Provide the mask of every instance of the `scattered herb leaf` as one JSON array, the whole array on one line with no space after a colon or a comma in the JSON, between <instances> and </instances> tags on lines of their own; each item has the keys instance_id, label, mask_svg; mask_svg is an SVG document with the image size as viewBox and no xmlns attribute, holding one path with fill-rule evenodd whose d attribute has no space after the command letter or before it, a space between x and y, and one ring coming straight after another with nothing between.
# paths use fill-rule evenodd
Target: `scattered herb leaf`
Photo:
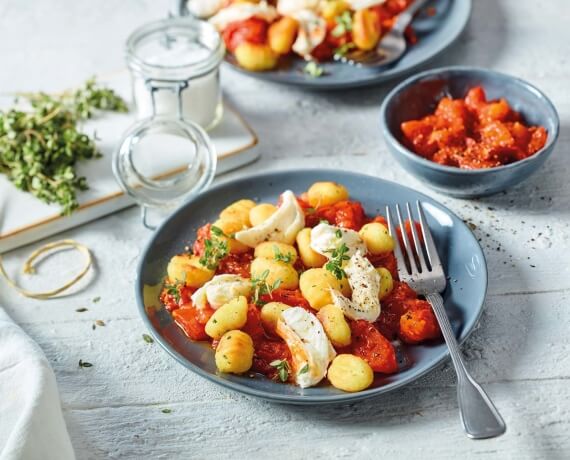
<instances>
[{"instance_id":1,"label":"scattered herb leaf","mask_svg":"<svg viewBox=\"0 0 570 460\"><path fill-rule=\"evenodd\" d=\"M324 70L322 66L321 66L315 61L310 61L305 65L304 69L304 73L314 78L316 78L320 77L324 74Z\"/></svg>"},{"instance_id":2,"label":"scattered herb leaf","mask_svg":"<svg viewBox=\"0 0 570 460\"><path fill-rule=\"evenodd\" d=\"M253 302L257 305L263 305L264 302L260 299L264 295L271 295L272 292L279 288L282 282L279 278L272 284L267 283L267 278L269 275L269 270L265 270L258 278L252 276L251 280L253 291Z\"/></svg>"},{"instance_id":3,"label":"scattered herb leaf","mask_svg":"<svg viewBox=\"0 0 570 460\"><path fill-rule=\"evenodd\" d=\"M98 303L101 299L101 298L102 297L98 296L94 298L93 298L92 302L94 303Z\"/></svg>"},{"instance_id":4,"label":"scattered herb leaf","mask_svg":"<svg viewBox=\"0 0 570 460\"><path fill-rule=\"evenodd\" d=\"M274 259L277 261L281 261L285 263L290 264L292 261L293 257L292 253L288 252L285 254L281 253L278 246L274 244L273 248L274 252Z\"/></svg>"},{"instance_id":5,"label":"scattered herb leaf","mask_svg":"<svg viewBox=\"0 0 570 460\"><path fill-rule=\"evenodd\" d=\"M342 243L338 248L327 251L331 253L331 258L326 264L324 268L334 274L337 279L341 280L346 275L342 267L344 262L350 259L350 258L347 254L349 250L345 243Z\"/></svg>"},{"instance_id":6,"label":"scattered herb leaf","mask_svg":"<svg viewBox=\"0 0 570 460\"><path fill-rule=\"evenodd\" d=\"M102 320L97 320L96 319L95 324L98 326L102 327L106 325L104 321Z\"/></svg>"},{"instance_id":7,"label":"scattered herb leaf","mask_svg":"<svg viewBox=\"0 0 570 460\"><path fill-rule=\"evenodd\" d=\"M307 362L299 372L299 376L300 375L307 373L309 370L309 365Z\"/></svg>"},{"instance_id":8,"label":"scattered herb leaf","mask_svg":"<svg viewBox=\"0 0 570 460\"><path fill-rule=\"evenodd\" d=\"M270 363L270 366L274 367L277 369L279 378L282 382L286 382L288 380L289 372L289 366L287 360L275 360Z\"/></svg>"},{"instance_id":9,"label":"scattered herb leaf","mask_svg":"<svg viewBox=\"0 0 570 460\"><path fill-rule=\"evenodd\" d=\"M149 335L145 333L142 335L144 341L150 344L154 342L153 338Z\"/></svg>"},{"instance_id":10,"label":"scattered herb leaf","mask_svg":"<svg viewBox=\"0 0 570 460\"><path fill-rule=\"evenodd\" d=\"M336 26L332 29L331 34L332 36L337 38L343 35L352 30L352 18L351 13L347 10L340 15L335 18Z\"/></svg>"},{"instance_id":11,"label":"scattered herb leaf","mask_svg":"<svg viewBox=\"0 0 570 460\"><path fill-rule=\"evenodd\" d=\"M168 408L163 408L161 411L162 413L169 414L173 411L172 410Z\"/></svg>"},{"instance_id":12,"label":"scattered herb leaf","mask_svg":"<svg viewBox=\"0 0 570 460\"><path fill-rule=\"evenodd\" d=\"M93 367L93 364L89 362L84 361L81 359L80 358L78 365L79 363L79 367L86 368Z\"/></svg>"},{"instance_id":13,"label":"scattered herb leaf","mask_svg":"<svg viewBox=\"0 0 570 460\"><path fill-rule=\"evenodd\" d=\"M84 312L88 311L88 309L84 307L80 307L82 308L78 308L74 311L79 312Z\"/></svg>"}]
</instances>

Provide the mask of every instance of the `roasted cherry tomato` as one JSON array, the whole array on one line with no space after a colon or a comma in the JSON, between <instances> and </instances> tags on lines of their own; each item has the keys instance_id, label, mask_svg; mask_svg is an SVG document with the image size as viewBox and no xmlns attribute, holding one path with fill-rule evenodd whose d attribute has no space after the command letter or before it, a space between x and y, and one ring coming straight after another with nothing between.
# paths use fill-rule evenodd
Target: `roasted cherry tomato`
<instances>
[{"instance_id":1,"label":"roasted cherry tomato","mask_svg":"<svg viewBox=\"0 0 570 460\"><path fill-rule=\"evenodd\" d=\"M289 369L292 369L291 355L287 345L282 341L265 339L257 342L255 345L255 352L254 354L252 370L263 374L272 379L278 379L278 371L276 367L269 364L278 360L287 360Z\"/></svg>"},{"instance_id":2,"label":"roasted cherry tomato","mask_svg":"<svg viewBox=\"0 0 570 460\"><path fill-rule=\"evenodd\" d=\"M204 319L199 314L196 308L192 307L187 308L180 308L172 312L172 314L175 321L190 339L197 341L209 340L209 338L205 331L205 323L200 322Z\"/></svg>"},{"instance_id":3,"label":"roasted cherry tomato","mask_svg":"<svg viewBox=\"0 0 570 460\"><path fill-rule=\"evenodd\" d=\"M408 309L400 318L400 327L399 336L405 342L415 344L427 340L438 338L440 335L440 329L435 316L429 303L422 300L411 300L406 302Z\"/></svg>"},{"instance_id":4,"label":"roasted cherry tomato","mask_svg":"<svg viewBox=\"0 0 570 460\"><path fill-rule=\"evenodd\" d=\"M257 44L263 44L267 42L267 33L269 24L265 20L254 17L246 20L229 23L222 33L223 38L227 48L230 52L234 52L235 50L241 43L246 42Z\"/></svg>"},{"instance_id":5,"label":"roasted cherry tomato","mask_svg":"<svg viewBox=\"0 0 570 460\"><path fill-rule=\"evenodd\" d=\"M274 302L280 302L292 306L297 306L305 308L313 312L308 302L302 295L300 290L295 290L277 289L268 294L261 296L261 300L265 303Z\"/></svg>"},{"instance_id":6,"label":"roasted cherry tomato","mask_svg":"<svg viewBox=\"0 0 570 460\"><path fill-rule=\"evenodd\" d=\"M221 260L217 270L217 274L233 274L238 275L244 278L250 278L250 269L253 258L253 252L244 252L246 253L236 254L231 253Z\"/></svg>"},{"instance_id":7,"label":"roasted cherry tomato","mask_svg":"<svg viewBox=\"0 0 570 460\"><path fill-rule=\"evenodd\" d=\"M363 320L358 320L351 323L352 339L352 352L366 361L374 371L389 374L397 372L398 368L395 350L391 343L375 328L373 324Z\"/></svg>"},{"instance_id":8,"label":"roasted cherry tomato","mask_svg":"<svg viewBox=\"0 0 570 460\"><path fill-rule=\"evenodd\" d=\"M265 334L261 321L261 317L259 309L254 305L249 305L247 315L247 321L244 327L240 329L250 335L254 343L264 338Z\"/></svg>"}]
</instances>

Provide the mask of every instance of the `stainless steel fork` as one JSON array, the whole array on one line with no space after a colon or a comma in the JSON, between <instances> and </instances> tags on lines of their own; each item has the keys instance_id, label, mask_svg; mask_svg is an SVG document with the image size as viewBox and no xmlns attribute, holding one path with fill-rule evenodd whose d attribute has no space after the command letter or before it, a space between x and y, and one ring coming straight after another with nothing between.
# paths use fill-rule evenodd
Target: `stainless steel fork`
<instances>
[{"instance_id":1,"label":"stainless steel fork","mask_svg":"<svg viewBox=\"0 0 570 460\"><path fill-rule=\"evenodd\" d=\"M462 424L468 437L475 439L482 439L500 436L506 431L506 426L501 416L488 396L482 388L471 376L465 366L456 338L445 310L441 294L446 286L446 277L433 239L426 220L421 203L416 201L417 211L423 239L420 238L416 229L410 203L406 203L407 217L410 223L411 242L407 234L400 206L396 204L396 213L402 237L402 248L394 228L394 224L390 207L386 206L386 211L390 235L395 239L395 254L397 261L399 277L419 294L423 295L432 307L449 350L458 377L457 384L458 402Z\"/></svg>"}]
</instances>

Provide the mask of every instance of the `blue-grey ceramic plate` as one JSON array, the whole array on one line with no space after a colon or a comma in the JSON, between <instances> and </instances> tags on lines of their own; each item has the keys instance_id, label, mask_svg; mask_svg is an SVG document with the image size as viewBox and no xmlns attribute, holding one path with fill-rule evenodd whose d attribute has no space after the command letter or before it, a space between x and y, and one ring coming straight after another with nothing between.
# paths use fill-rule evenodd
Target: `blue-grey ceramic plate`
<instances>
[{"instance_id":1,"label":"blue-grey ceramic plate","mask_svg":"<svg viewBox=\"0 0 570 460\"><path fill-rule=\"evenodd\" d=\"M144 251L139 264L136 285L136 296L140 313L155 339L172 356L190 370L220 385L238 392L272 401L299 404L319 404L355 401L391 391L415 380L434 368L449 356L444 342L405 347L404 351L409 359L409 364L396 375L377 377L372 387L359 393L344 393L325 382L320 386L304 389L291 385L274 382L260 375L254 377L220 374L216 372L213 350L206 343L192 342L173 321L170 315L160 304L158 296L168 261L174 255L183 251L194 239L196 229L205 223L216 219L221 209L237 199L248 198L266 202L275 202L283 191L289 189L297 193L305 191L314 181L331 180L341 183L349 189L352 198L361 201L369 215L383 213L385 205L418 200L423 202L428 222L432 230L449 279L448 287L444 294L446 308L460 341L464 341L476 325L482 311L487 285L487 270L484 255L475 237L462 221L445 207L428 197L403 186L366 175L330 170L294 170L259 175L232 181L214 187L179 208L156 232Z\"/></svg>"},{"instance_id":2,"label":"blue-grey ceramic plate","mask_svg":"<svg viewBox=\"0 0 570 460\"><path fill-rule=\"evenodd\" d=\"M436 8L436 14L431 18L422 13L414 20L413 25L419 39L418 43L410 47L402 59L390 67L377 69L357 68L349 65L336 62L323 63L324 75L318 78L310 77L303 72L306 62L295 56L275 70L264 72L251 72L239 67L232 56L228 54L225 61L238 71L260 79L318 90L329 90L367 86L379 83L408 73L441 53L456 40L467 24L471 11L471 0L434 0L426 6L432 6Z\"/></svg>"}]
</instances>

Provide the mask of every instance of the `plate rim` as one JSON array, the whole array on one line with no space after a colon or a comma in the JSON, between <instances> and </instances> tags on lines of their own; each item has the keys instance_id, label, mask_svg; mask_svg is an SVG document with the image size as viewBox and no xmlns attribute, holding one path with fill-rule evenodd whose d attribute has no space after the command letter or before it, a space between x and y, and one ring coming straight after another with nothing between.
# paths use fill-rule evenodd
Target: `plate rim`
<instances>
[{"instance_id":1,"label":"plate rim","mask_svg":"<svg viewBox=\"0 0 570 460\"><path fill-rule=\"evenodd\" d=\"M159 345L172 357L186 368L197 375L226 389L235 391L239 393L272 402L296 405L321 405L347 403L377 397L401 388L408 385L436 369L450 357L449 348L429 366L399 381L382 386L370 388L360 392L336 394L321 396L307 396L276 394L269 391L255 389L234 381L223 379L214 374L206 371L187 359L172 347L155 328L146 312L143 297L143 284L141 275L148 253L164 227L188 206L190 206L203 198L204 192L192 197L176 209L153 233L141 252L137 266L135 284L135 297L138 311L148 331ZM292 175L297 173L326 175L331 174L339 174L352 177L383 182L389 186L414 192L422 202L426 197L429 202L434 202L455 218L469 232L482 263L484 287L480 304L470 327L462 329L462 337L457 339L460 347L477 328L483 313L488 290L488 265L483 249L474 234L459 216L438 201L423 193L406 186L372 175L351 171L340 171L328 168L294 168L276 171L269 171L226 180L208 189L206 193L215 193L226 187L244 182L266 179L272 180L276 176L283 176Z\"/></svg>"},{"instance_id":2,"label":"plate rim","mask_svg":"<svg viewBox=\"0 0 570 460\"><path fill-rule=\"evenodd\" d=\"M259 80L274 83L281 85L317 91L330 91L357 88L363 88L381 84L389 81L409 74L422 66L427 64L443 53L446 50L457 40L464 31L472 15L473 5L473 0L463 0L466 4L465 9L466 13L459 24L456 31L441 42L428 57L420 59L417 63L401 69L393 73L387 75L383 72L371 78L364 80L349 81L330 83L318 79L310 80L288 81L283 79L272 73L258 72L252 72L242 68L228 61L225 55L222 61L224 66L243 75ZM318 80L319 84L315 84Z\"/></svg>"}]
</instances>

